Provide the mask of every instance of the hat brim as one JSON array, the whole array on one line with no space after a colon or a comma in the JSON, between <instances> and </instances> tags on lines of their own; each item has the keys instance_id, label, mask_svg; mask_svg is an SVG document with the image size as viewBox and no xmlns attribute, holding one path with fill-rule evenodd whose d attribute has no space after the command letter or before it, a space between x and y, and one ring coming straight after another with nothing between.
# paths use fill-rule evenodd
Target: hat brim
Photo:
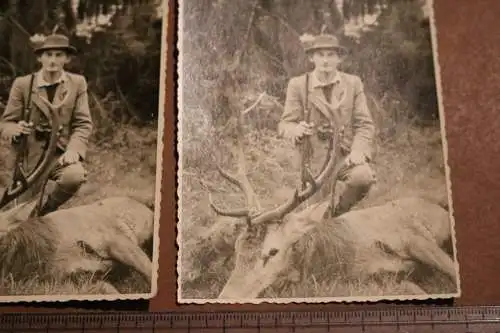
<instances>
[{"instance_id":1,"label":"hat brim","mask_svg":"<svg viewBox=\"0 0 500 333\"><path fill-rule=\"evenodd\" d=\"M330 50L334 50L344 55L347 54L347 49L341 46L336 46L328 44L323 44L325 45L317 45L305 48L305 52L307 53L311 53L318 50L326 50L326 49Z\"/></svg>"},{"instance_id":2,"label":"hat brim","mask_svg":"<svg viewBox=\"0 0 500 333\"><path fill-rule=\"evenodd\" d=\"M44 51L51 50L63 50L71 54L75 54L77 53L77 49L74 47L70 46L66 47L62 46L46 46L44 47L36 48L34 51L35 54L38 54Z\"/></svg>"}]
</instances>

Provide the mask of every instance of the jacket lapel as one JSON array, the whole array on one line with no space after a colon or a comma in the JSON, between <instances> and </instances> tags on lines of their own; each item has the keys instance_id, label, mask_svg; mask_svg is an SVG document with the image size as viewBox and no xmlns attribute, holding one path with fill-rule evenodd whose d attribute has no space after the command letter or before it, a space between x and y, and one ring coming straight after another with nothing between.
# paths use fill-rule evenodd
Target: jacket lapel
<instances>
[{"instance_id":1,"label":"jacket lapel","mask_svg":"<svg viewBox=\"0 0 500 333\"><path fill-rule=\"evenodd\" d=\"M348 86L346 83L346 79L343 74L343 73L339 72L340 80L334 87L332 90L332 94L331 99L332 103L337 103L340 101L342 101L347 93Z\"/></svg>"},{"instance_id":2,"label":"jacket lapel","mask_svg":"<svg viewBox=\"0 0 500 333\"><path fill-rule=\"evenodd\" d=\"M40 87L36 84L37 80L37 76L41 73L37 73L36 75L34 84L31 93L31 100L34 106L38 107L39 110L49 119L50 119L50 112L47 106L41 99L41 97L47 99L48 97L46 92L44 88Z\"/></svg>"},{"instance_id":3,"label":"jacket lapel","mask_svg":"<svg viewBox=\"0 0 500 333\"><path fill-rule=\"evenodd\" d=\"M36 84L37 82L37 77L35 77L35 84L33 87L33 91L34 95L40 96L45 98L46 100L48 97L46 91L44 87L41 87ZM41 74L37 73L37 76Z\"/></svg>"},{"instance_id":4,"label":"jacket lapel","mask_svg":"<svg viewBox=\"0 0 500 333\"><path fill-rule=\"evenodd\" d=\"M68 98L70 93L70 86L71 84L66 76L66 79L59 84L56 89L52 103L48 100L48 96L45 88L34 85L32 92L32 103L37 106L44 115L50 119L51 112L50 112L48 104L55 108L56 113L57 111L59 114L62 106ZM37 75L41 75L38 72Z\"/></svg>"},{"instance_id":5,"label":"jacket lapel","mask_svg":"<svg viewBox=\"0 0 500 333\"><path fill-rule=\"evenodd\" d=\"M324 116L332 123L338 124L341 119L341 108L332 108L332 106L336 106L338 102L343 100L346 94L346 90L345 86L343 82L343 77L341 76L340 82L335 84L331 92L330 104L325 97L324 91L322 86L317 86L315 87L312 85L309 86L310 99L310 103Z\"/></svg>"},{"instance_id":6,"label":"jacket lapel","mask_svg":"<svg viewBox=\"0 0 500 333\"><path fill-rule=\"evenodd\" d=\"M34 106L36 106L49 120L51 117L51 113L48 107L45 102L40 98L41 94L38 94L35 90L32 96L32 102Z\"/></svg>"},{"instance_id":7,"label":"jacket lapel","mask_svg":"<svg viewBox=\"0 0 500 333\"><path fill-rule=\"evenodd\" d=\"M66 79L65 81L61 82L56 89L55 95L54 96L53 105L57 105L62 104L62 103L67 96L69 92L69 91L68 87L69 83Z\"/></svg>"}]
</instances>

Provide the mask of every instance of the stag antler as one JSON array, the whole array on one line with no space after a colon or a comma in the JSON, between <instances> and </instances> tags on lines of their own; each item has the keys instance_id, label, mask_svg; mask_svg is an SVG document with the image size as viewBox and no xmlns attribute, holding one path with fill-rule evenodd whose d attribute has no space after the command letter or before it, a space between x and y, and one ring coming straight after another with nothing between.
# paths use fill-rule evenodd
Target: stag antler
<instances>
[{"instance_id":1,"label":"stag antler","mask_svg":"<svg viewBox=\"0 0 500 333\"><path fill-rule=\"evenodd\" d=\"M224 210L216 206L213 201L211 193L209 193L209 197L210 205L215 212L221 216L238 217L246 217L248 223L250 223L251 217L250 209L253 207L260 212L261 206L257 196L254 191L248 178L247 173L244 151L243 152L242 117L257 105L264 95L264 93L260 95L257 101L244 111L237 115L237 147L236 151L238 158L238 169L239 179L234 175L224 170L217 164L217 168L222 177L224 178L241 189L245 197L246 203L246 208L229 210Z\"/></svg>"},{"instance_id":2,"label":"stag antler","mask_svg":"<svg viewBox=\"0 0 500 333\"><path fill-rule=\"evenodd\" d=\"M225 171L220 166L216 166L223 177L239 187L243 192L247 200L247 208L232 210L223 210L217 207L210 201L212 209L217 213L224 216L240 217L245 217L248 224L257 224L272 221L281 221L284 216L297 208L300 204L308 199L318 191L329 176L333 173L335 177L342 164L337 163L339 144L340 130L335 129L329 141L325 162L315 179L308 167L305 172L306 178L306 187L301 191L296 189L292 197L285 203L278 207L268 211L251 215L249 209L249 204L252 197L251 192L251 187L245 174L243 174L247 183L245 184L234 176Z\"/></svg>"},{"instance_id":3,"label":"stag antler","mask_svg":"<svg viewBox=\"0 0 500 333\"><path fill-rule=\"evenodd\" d=\"M281 221L283 217L291 212L295 209L302 203L314 195L323 185L326 180L333 174L333 179L335 179L338 171L341 167L341 163L337 163L339 144L340 130L334 129L333 134L329 139L329 143L325 161L316 178L314 178L309 168L306 168L305 172L306 176L306 187L302 190L296 189L292 197L288 201L274 209L263 213L257 216L252 219L252 224L257 224L272 221Z\"/></svg>"},{"instance_id":4,"label":"stag antler","mask_svg":"<svg viewBox=\"0 0 500 333\"><path fill-rule=\"evenodd\" d=\"M242 115L256 106L260 98L252 106L237 116L237 146L239 174L241 179L234 175L224 170L217 164L217 168L221 176L242 190L246 200L246 208L226 210L220 208L215 205L211 193L209 193L209 200L211 208L219 215L240 218L245 217L248 225L261 223L271 221L280 221L284 216L292 211L318 191L329 176L334 172L334 178L341 166L337 161L337 157L339 152L339 139L343 128L336 128L332 129L332 134L329 138L328 147L325 162L315 179L310 170L307 166L304 171L304 188L300 191L296 189L292 197L286 202L280 206L269 211L252 214L250 210L253 203L260 210L260 205L251 184L248 179L245 164L245 160L242 143ZM327 107L336 111L345 98L345 91L343 91L341 100L336 103L324 105L315 100L312 102L322 109ZM339 115L333 111L333 124L340 124Z\"/></svg>"},{"instance_id":5,"label":"stag antler","mask_svg":"<svg viewBox=\"0 0 500 333\"><path fill-rule=\"evenodd\" d=\"M15 164L14 178L12 184L5 191L0 202L0 209L19 196L23 193L38 180L47 170L50 165L51 159L57 147L57 142L60 125L60 120L55 109L49 102L48 107L50 114L49 121L51 124L51 132L49 140L41 157L38 161L34 169L30 174L26 175L27 173L23 167L21 162ZM27 141L27 136L22 139Z\"/></svg>"},{"instance_id":6,"label":"stag antler","mask_svg":"<svg viewBox=\"0 0 500 333\"><path fill-rule=\"evenodd\" d=\"M216 206L213 201L212 195L213 194L209 193L209 198L210 204L213 210L218 214L222 216L239 217L250 217L250 208L253 202L257 201L252 188L245 172L239 171L240 177L242 180L238 179L237 176L230 173L224 170L218 165L217 168L222 177L238 187L244 193L246 201L246 208L227 210L222 209Z\"/></svg>"}]
</instances>

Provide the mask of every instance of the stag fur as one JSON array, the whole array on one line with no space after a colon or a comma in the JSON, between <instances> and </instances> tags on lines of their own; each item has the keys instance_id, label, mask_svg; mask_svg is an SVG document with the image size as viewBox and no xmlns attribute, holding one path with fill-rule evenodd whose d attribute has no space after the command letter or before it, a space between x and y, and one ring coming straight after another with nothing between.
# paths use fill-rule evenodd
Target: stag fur
<instances>
[{"instance_id":1,"label":"stag fur","mask_svg":"<svg viewBox=\"0 0 500 333\"><path fill-rule=\"evenodd\" d=\"M234 268L218 298L248 301L282 289L281 295L287 291L279 286L298 286L313 280L321 284L332 285L338 282L348 283L355 281L372 279L382 286L392 279L411 288L405 294L445 294L457 292L456 273L455 269L448 211L438 205L423 198L414 197L395 200L382 205L352 211L333 219L322 220L322 215L326 209L327 203L320 203L293 215L287 216L283 224L255 225L241 232L235 243ZM353 295L322 295L322 297L345 297ZM300 297L311 297L311 295L300 295Z\"/></svg>"},{"instance_id":2,"label":"stag fur","mask_svg":"<svg viewBox=\"0 0 500 333\"><path fill-rule=\"evenodd\" d=\"M131 268L141 274L150 286L153 274L151 261L154 215L151 201L128 197L111 197L90 204L58 210L42 217L26 218L35 203L31 202L3 213L0 217L2 235L0 239L0 270L3 277L9 276L17 282L36 275L40 281L55 281L73 280L84 274L99 277L122 265ZM118 293L117 288L105 282L103 289L108 293Z\"/></svg>"},{"instance_id":3,"label":"stag fur","mask_svg":"<svg viewBox=\"0 0 500 333\"><path fill-rule=\"evenodd\" d=\"M301 237L292 247L292 260L295 269L299 270L304 278L314 275L318 280L327 281L334 276L364 276L383 275L387 273L403 273L411 279L423 278L415 265L422 263L437 271L441 271L453 281L455 277L448 214L443 208L422 198L412 197L392 201L386 204L353 211L337 218L321 221L310 221L316 225Z\"/></svg>"}]
</instances>

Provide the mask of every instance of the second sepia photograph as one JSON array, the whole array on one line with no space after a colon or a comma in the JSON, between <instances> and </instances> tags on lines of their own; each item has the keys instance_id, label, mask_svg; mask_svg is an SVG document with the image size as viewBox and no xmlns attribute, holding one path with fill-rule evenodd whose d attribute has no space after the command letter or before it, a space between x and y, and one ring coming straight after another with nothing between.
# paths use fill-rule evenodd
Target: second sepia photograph
<instances>
[{"instance_id":1,"label":"second sepia photograph","mask_svg":"<svg viewBox=\"0 0 500 333\"><path fill-rule=\"evenodd\" d=\"M177 243L178 303L306 303L396 300L417 300L458 297L461 293L451 196L450 171L447 165L445 111L441 105L438 49L431 1L353 0L269 1L265 0L201 1L187 0L179 3L178 42L178 206Z\"/></svg>"}]
</instances>

